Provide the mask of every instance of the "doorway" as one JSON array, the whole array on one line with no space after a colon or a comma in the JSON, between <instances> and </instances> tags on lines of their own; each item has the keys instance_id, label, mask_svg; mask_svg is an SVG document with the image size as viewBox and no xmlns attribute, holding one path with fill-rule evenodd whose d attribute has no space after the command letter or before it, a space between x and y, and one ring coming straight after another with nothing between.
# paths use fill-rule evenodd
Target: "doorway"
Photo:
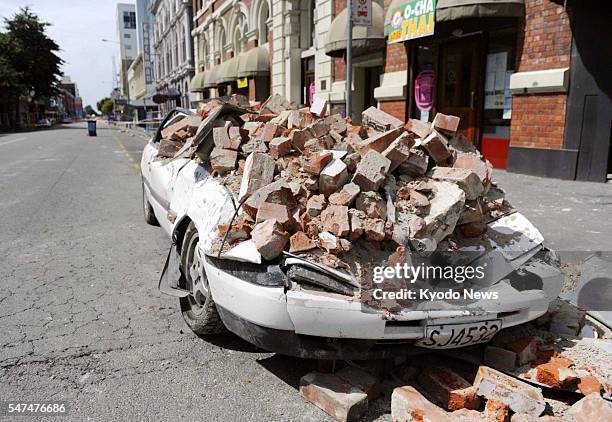
<instances>
[{"instance_id":1,"label":"doorway","mask_svg":"<svg viewBox=\"0 0 612 422\"><path fill-rule=\"evenodd\" d=\"M460 116L460 125L459 130L477 146L480 136L480 102L482 86L482 36L472 36L468 38L464 38L440 44L438 57L439 57L437 85L436 111L445 114Z\"/></svg>"}]
</instances>

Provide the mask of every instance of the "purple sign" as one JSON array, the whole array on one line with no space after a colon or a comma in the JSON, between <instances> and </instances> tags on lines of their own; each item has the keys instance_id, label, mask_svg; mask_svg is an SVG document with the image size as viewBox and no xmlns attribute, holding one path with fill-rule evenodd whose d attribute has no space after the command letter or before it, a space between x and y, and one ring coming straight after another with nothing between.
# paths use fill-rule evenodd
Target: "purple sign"
<instances>
[{"instance_id":1,"label":"purple sign","mask_svg":"<svg viewBox=\"0 0 612 422\"><path fill-rule=\"evenodd\" d=\"M434 72L430 70L425 70L418 74L415 79L415 102L418 109L423 112L427 112L430 111L433 105L434 77Z\"/></svg>"}]
</instances>

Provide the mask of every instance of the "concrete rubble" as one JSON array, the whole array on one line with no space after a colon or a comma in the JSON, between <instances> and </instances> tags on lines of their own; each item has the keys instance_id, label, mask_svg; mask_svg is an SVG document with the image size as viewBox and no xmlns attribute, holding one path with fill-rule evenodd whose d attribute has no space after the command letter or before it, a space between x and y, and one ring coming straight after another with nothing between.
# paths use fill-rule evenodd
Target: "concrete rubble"
<instances>
[{"instance_id":1,"label":"concrete rubble","mask_svg":"<svg viewBox=\"0 0 612 422\"><path fill-rule=\"evenodd\" d=\"M455 116L435 115L432 123L411 119L405 124L375 107L364 111L360 125L332 113L326 101L316 101L311 108L298 109L276 94L257 108L244 108L245 101L235 98L225 103L213 100L201 106L196 116L185 117L164 129L157 159L166 161L185 156L209 166L212 176L235 197L236 215L231 221L220 222L210 254L246 262L276 261L285 251L335 269L349 269L356 256L373 255L391 257L415 254L426 255L451 244L459 245L486 235L487 223L513 211L502 190L492 180L492 166L458 130L461 121ZM535 322L554 339L535 331L503 337L504 330L482 349L482 357L469 373L443 362L396 366L394 377L401 380L385 393L393 421L460 421L609 420L609 401L612 383L591 367L591 362L580 362L567 346L555 349L558 335L576 336L582 327L584 315L553 310ZM300 395L338 420L354 420L362 417L384 388L381 377L350 366L331 374L311 372L300 379ZM546 394L549 389L566 391L585 398L552 411Z\"/></svg>"},{"instance_id":2,"label":"concrete rubble","mask_svg":"<svg viewBox=\"0 0 612 422\"><path fill-rule=\"evenodd\" d=\"M502 215L509 207L501 191L491 180L491 166L458 131L459 117L437 114L433 123L410 120L406 125L381 110L371 107L363 112L361 126L339 115L330 115L327 101L316 100L310 108L299 109L276 94L256 108L243 108L249 102L237 95L224 102L213 100L200 106L197 114L178 121L162 131L164 149L157 158L190 157L208 164L213 175L234 194L241 205L237 215L213 244L211 253L225 252L252 238L265 260L274 260L287 249L329 266L342 267L346 254L356 246L394 253L397 248L407 248L415 253L430 254L449 236L459 239L480 236L486 228L486 222ZM273 242L268 247L263 244L264 240Z\"/></svg>"}]
</instances>

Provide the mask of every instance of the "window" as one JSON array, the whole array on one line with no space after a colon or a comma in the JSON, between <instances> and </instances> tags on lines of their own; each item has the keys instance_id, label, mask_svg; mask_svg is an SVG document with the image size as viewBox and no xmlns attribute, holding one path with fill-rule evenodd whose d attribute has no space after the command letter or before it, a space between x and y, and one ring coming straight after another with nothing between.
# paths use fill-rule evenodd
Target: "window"
<instances>
[{"instance_id":1,"label":"window","mask_svg":"<svg viewBox=\"0 0 612 422\"><path fill-rule=\"evenodd\" d=\"M135 29L136 27L136 16L135 12L123 12L123 16L124 28L127 29Z\"/></svg>"},{"instance_id":2,"label":"window","mask_svg":"<svg viewBox=\"0 0 612 422\"><path fill-rule=\"evenodd\" d=\"M268 27L267 22L269 19L269 9L267 1L263 1L260 11L259 18L259 44L261 45L267 43L268 33Z\"/></svg>"},{"instance_id":3,"label":"window","mask_svg":"<svg viewBox=\"0 0 612 422\"><path fill-rule=\"evenodd\" d=\"M128 39L131 38L131 34L124 34L124 38Z\"/></svg>"},{"instance_id":4,"label":"window","mask_svg":"<svg viewBox=\"0 0 612 422\"><path fill-rule=\"evenodd\" d=\"M125 45L125 49L127 50L131 50L132 49L131 45Z\"/></svg>"}]
</instances>

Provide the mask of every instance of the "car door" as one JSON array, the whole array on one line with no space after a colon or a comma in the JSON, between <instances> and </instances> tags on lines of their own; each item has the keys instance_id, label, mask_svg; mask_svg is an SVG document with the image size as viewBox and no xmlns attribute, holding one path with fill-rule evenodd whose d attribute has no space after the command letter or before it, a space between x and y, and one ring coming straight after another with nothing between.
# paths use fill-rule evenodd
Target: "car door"
<instances>
[{"instance_id":1,"label":"car door","mask_svg":"<svg viewBox=\"0 0 612 422\"><path fill-rule=\"evenodd\" d=\"M175 109L168 114L161 124L156 134L149 142L145 148L141 164L145 188L148 190L148 195L152 207L160 225L169 235L172 231L174 222L176 215L172 210L170 205L172 200L173 184L177 177L180 170L190 159L185 158L172 160L166 159L161 160L156 158L159 148L159 144L162 138L161 131L186 116L191 114L190 110L179 109Z\"/></svg>"}]
</instances>

